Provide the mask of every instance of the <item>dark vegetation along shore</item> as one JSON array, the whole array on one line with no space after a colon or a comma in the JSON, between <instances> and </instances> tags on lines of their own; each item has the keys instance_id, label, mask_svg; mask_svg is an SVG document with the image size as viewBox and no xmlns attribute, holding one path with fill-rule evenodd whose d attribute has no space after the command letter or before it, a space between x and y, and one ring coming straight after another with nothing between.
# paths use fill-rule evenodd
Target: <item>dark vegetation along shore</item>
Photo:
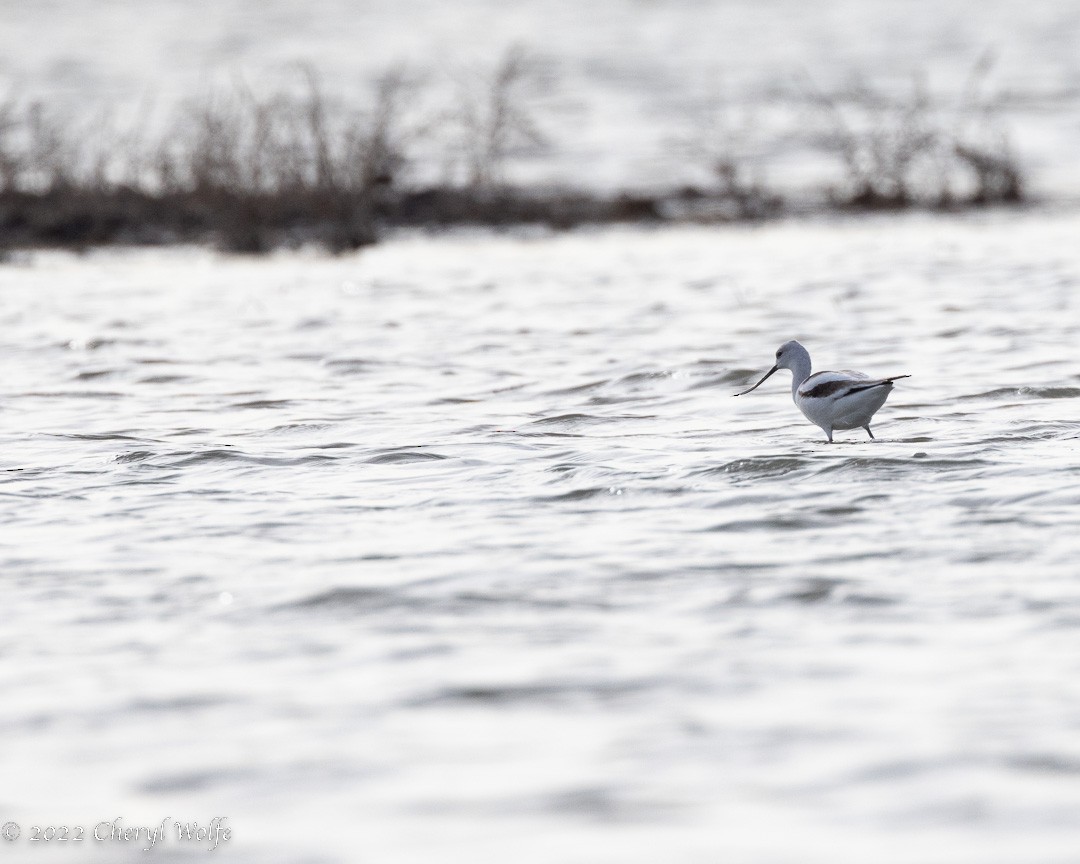
<instances>
[{"instance_id":1,"label":"dark vegetation along shore","mask_svg":"<svg viewBox=\"0 0 1080 864\"><path fill-rule=\"evenodd\" d=\"M537 68L527 53L512 49L495 67L443 91L449 104L418 113L413 107L425 98L424 80L398 71L377 81L368 109L357 112L326 96L314 72L303 71L289 91L262 97L240 84L178 107L157 133L121 127L104 113L87 122L11 94L0 102L0 250L40 246L83 248L98 245L209 242L231 251L256 253L282 246L317 244L342 252L375 242L383 230L396 227L501 226L532 224L564 229L585 223L760 220L794 212L841 210L957 209L1025 201L1024 173L1011 146L995 102L982 94L987 64L980 64L952 106L941 106L918 84L896 96L859 82L828 92L802 81L788 94L790 127L765 140L746 117L734 124L723 106L721 122L708 125L688 149L706 170L707 182L663 190L601 193L584 189L515 186L505 179L514 161L557 147L542 129L542 113L528 96ZM836 180L813 196L787 197L764 180L761 153L782 151L786 145L830 165Z\"/></svg>"}]
</instances>

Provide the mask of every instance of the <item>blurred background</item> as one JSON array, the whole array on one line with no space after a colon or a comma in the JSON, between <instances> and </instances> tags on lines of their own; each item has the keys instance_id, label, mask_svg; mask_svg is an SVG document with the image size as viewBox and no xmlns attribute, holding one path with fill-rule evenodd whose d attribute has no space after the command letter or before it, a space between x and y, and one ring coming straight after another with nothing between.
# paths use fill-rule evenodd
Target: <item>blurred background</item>
<instances>
[{"instance_id":1,"label":"blurred background","mask_svg":"<svg viewBox=\"0 0 1080 864\"><path fill-rule=\"evenodd\" d=\"M928 2L664 2L621 0L585 6L557 0L516 3L509 9L481 1L377 3L137 3L112 0L96 8L58 1L5 10L0 78L3 88L0 190L68 191L70 219L45 225L31 203L6 201L7 222L40 242L135 241L210 231L241 252L319 237L333 248L352 248L373 240L378 225L533 222L556 225L640 219L731 220L826 208L894 209L1077 198L1080 181L1072 154L1078 120L1078 5L1060 0L939 4ZM214 220L223 196L236 221L266 223L243 229ZM150 202L115 195L130 190L156 195ZM95 192L97 210L70 190Z\"/></svg>"}]
</instances>

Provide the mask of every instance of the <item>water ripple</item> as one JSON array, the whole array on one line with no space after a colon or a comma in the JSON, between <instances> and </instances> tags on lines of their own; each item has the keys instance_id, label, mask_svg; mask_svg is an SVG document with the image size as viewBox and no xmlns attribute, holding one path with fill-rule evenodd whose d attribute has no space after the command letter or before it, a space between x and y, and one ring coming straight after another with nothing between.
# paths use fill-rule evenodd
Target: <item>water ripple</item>
<instances>
[{"instance_id":1,"label":"water ripple","mask_svg":"<svg viewBox=\"0 0 1080 864\"><path fill-rule=\"evenodd\" d=\"M0 638L4 777L21 778L19 812L83 814L86 800L143 806L183 797L191 820L233 800L244 861L439 860L464 837L492 838L490 819L515 814L503 847L485 839L472 857L560 861L568 850L603 849L611 860L719 860L717 836L750 858L846 857L847 825L892 864L956 848L983 862L1068 860L1080 838L1068 790L1080 696L1073 651L1080 614L1076 520L1080 503L1080 387L1070 361L1080 340L1075 218L987 213L969 219L873 217L680 230L591 230L556 236L407 236L337 259L299 252L259 261L185 250L32 257L33 264L0 266L8 384L0 406L0 558L6 619ZM913 373L875 418L875 442L858 430L829 445L795 407L779 375L746 400L729 394L763 373L780 341L802 338L823 366ZM320 856L310 832L279 848L281 825L295 824L297 791L326 827L373 815L361 843L339 831L343 851ZM392 855L401 837L415 839L414 855ZM925 849L903 844L930 831Z\"/></svg>"}]
</instances>

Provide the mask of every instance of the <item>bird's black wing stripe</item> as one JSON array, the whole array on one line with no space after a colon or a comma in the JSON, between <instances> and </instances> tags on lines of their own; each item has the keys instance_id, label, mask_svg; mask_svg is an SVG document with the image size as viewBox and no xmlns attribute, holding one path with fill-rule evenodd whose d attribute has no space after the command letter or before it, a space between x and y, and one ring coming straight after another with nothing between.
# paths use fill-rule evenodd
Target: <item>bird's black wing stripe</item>
<instances>
[{"instance_id":1,"label":"bird's black wing stripe","mask_svg":"<svg viewBox=\"0 0 1080 864\"><path fill-rule=\"evenodd\" d=\"M892 387L892 381L875 381L863 383L853 383L852 381L835 380L820 383L808 390L800 392L803 397L814 398L826 398L838 394L842 396L860 392L879 387Z\"/></svg>"},{"instance_id":2,"label":"bird's black wing stripe","mask_svg":"<svg viewBox=\"0 0 1080 864\"><path fill-rule=\"evenodd\" d=\"M865 384L852 386L848 392L851 393L855 393L860 392L878 387L886 386L892 388L892 380L885 380Z\"/></svg>"},{"instance_id":3,"label":"bird's black wing stripe","mask_svg":"<svg viewBox=\"0 0 1080 864\"><path fill-rule=\"evenodd\" d=\"M837 380L833 380L820 383L801 394L805 397L814 398L825 398L847 388L851 385L851 381Z\"/></svg>"}]
</instances>

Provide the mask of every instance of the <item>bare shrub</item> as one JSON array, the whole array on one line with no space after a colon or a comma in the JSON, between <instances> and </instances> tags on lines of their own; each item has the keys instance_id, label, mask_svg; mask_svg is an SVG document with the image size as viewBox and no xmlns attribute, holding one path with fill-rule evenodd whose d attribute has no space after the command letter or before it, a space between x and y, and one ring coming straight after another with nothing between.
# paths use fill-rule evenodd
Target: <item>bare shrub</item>
<instances>
[{"instance_id":1,"label":"bare shrub","mask_svg":"<svg viewBox=\"0 0 1080 864\"><path fill-rule=\"evenodd\" d=\"M703 190L685 190L680 200L683 209L694 218L709 220L738 220L762 218L779 212L783 205L781 197L769 188L764 175L764 164L769 144L759 112L748 105L736 105L717 88L691 116L691 133L674 143L692 163L702 165L711 176L711 184Z\"/></svg>"},{"instance_id":2,"label":"bare shrub","mask_svg":"<svg viewBox=\"0 0 1080 864\"><path fill-rule=\"evenodd\" d=\"M396 69L380 77L376 83L374 104L366 123L352 125L345 136L345 157L352 166L352 172L367 190L390 187L397 183L407 164L410 138L420 133L420 129L408 123L404 117L404 103L415 91L415 84L403 69Z\"/></svg>"},{"instance_id":3,"label":"bare shrub","mask_svg":"<svg viewBox=\"0 0 1080 864\"><path fill-rule=\"evenodd\" d=\"M280 243L319 241L334 249L352 249L374 240L377 199L393 185L406 162L399 110L406 87L404 76L393 72L377 82L371 107L363 112L327 97L313 70L303 69L298 87L261 97L239 82L184 103L158 137L148 142L144 130L125 130L107 107L81 120L50 111L44 103L7 96L0 103L0 211L0 232L75 244L77 237L100 238L110 231L144 233L147 210L155 212L163 236L214 235L229 249L258 252Z\"/></svg>"},{"instance_id":4,"label":"bare shrub","mask_svg":"<svg viewBox=\"0 0 1080 864\"><path fill-rule=\"evenodd\" d=\"M971 202L976 204L1017 203L1024 199L1024 183L1021 169L1002 115L1000 96L992 91L988 82L994 63L994 56L988 52L974 65L958 105L955 124L951 135L953 152L965 169L970 172L974 188L969 197Z\"/></svg>"},{"instance_id":5,"label":"bare shrub","mask_svg":"<svg viewBox=\"0 0 1080 864\"><path fill-rule=\"evenodd\" d=\"M839 93L811 92L811 103L818 112L824 129L817 134L815 144L841 159L845 181L844 190L831 196L847 204L867 208L891 208L907 206L913 202L912 173L920 160L933 161L933 154L939 143L939 133L930 117L930 101L924 87L917 80L908 96L891 98L875 90L863 81L857 80Z\"/></svg>"},{"instance_id":6,"label":"bare shrub","mask_svg":"<svg viewBox=\"0 0 1080 864\"><path fill-rule=\"evenodd\" d=\"M1008 139L998 102L982 90L991 64L985 57L976 64L964 92L952 106L933 100L923 80L917 78L907 94L890 95L858 78L845 88L828 94L807 84L808 101L814 113L809 126L815 130L813 144L839 159L844 180L841 189L829 192L834 203L862 208L901 208L915 205L941 207L1021 201L1023 197L1022 170Z\"/></svg>"},{"instance_id":7,"label":"bare shrub","mask_svg":"<svg viewBox=\"0 0 1080 864\"><path fill-rule=\"evenodd\" d=\"M39 100L26 102L10 95L0 105L0 182L4 191L45 193L72 186L76 180L76 146L70 117L62 117Z\"/></svg>"},{"instance_id":8,"label":"bare shrub","mask_svg":"<svg viewBox=\"0 0 1080 864\"><path fill-rule=\"evenodd\" d=\"M1024 177L1002 118L1002 100L987 87L990 58L980 61L956 104L935 97L921 80L897 93L856 80L827 94L806 84L799 95L810 116L797 133L763 122L769 106L752 108L715 98L703 107L695 135L680 145L689 158L709 171L705 183L674 190L606 194L579 189L515 186L508 182L515 164L550 147L536 119L550 70L522 48L511 48L490 68L457 69L441 80L393 70L376 81L366 106L326 90L312 68L304 67L274 91L257 91L240 79L180 105L168 116L151 113L149 102L122 115L108 106L72 113L11 91L0 97L0 248L39 243L77 247L94 243L214 240L230 250L257 252L284 244L320 243L333 250L355 249L375 240L377 225L543 224L558 228L589 222L681 220L718 221L757 219L781 212L785 203L765 184L764 166L801 134L837 161L842 181L829 193L832 207L958 207L1024 200ZM442 182L434 181L441 158L447 160Z\"/></svg>"},{"instance_id":9,"label":"bare shrub","mask_svg":"<svg viewBox=\"0 0 1080 864\"><path fill-rule=\"evenodd\" d=\"M451 134L451 146L464 167L466 186L478 189L505 184L507 163L516 156L539 153L548 145L537 123L528 103L541 78L538 61L521 47L510 48L491 71L457 70L451 74L455 82L454 107L448 117Z\"/></svg>"},{"instance_id":10,"label":"bare shrub","mask_svg":"<svg viewBox=\"0 0 1080 864\"><path fill-rule=\"evenodd\" d=\"M404 140L398 129L398 110L406 79L395 73L377 81L373 107L367 112L354 111L327 97L314 71L304 68L300 91L259 97L243 84L188 104L180 121L158 150L155 161L157 186L175 195L184 194L221 214L232 214L225 224L225 242L230 248L257 251L275 241L267 233L290 233L300 240L313 231L334 249L351 249L372 241L374 234L373 209L377 192L394 183L405 161Z\"/></svg>"},{"instance_id":11,"label":"bare shrub","mask_svg":"<svg viewBox=\"0 0 1080 864\"><path fill-rule=\"evenodd\" d=\"M12 94L8 92L0 103L0 193L12 191L17 188L22 168L22 157L16 139L20 123L18 103Z\"/></svg>"}]
</instances>

